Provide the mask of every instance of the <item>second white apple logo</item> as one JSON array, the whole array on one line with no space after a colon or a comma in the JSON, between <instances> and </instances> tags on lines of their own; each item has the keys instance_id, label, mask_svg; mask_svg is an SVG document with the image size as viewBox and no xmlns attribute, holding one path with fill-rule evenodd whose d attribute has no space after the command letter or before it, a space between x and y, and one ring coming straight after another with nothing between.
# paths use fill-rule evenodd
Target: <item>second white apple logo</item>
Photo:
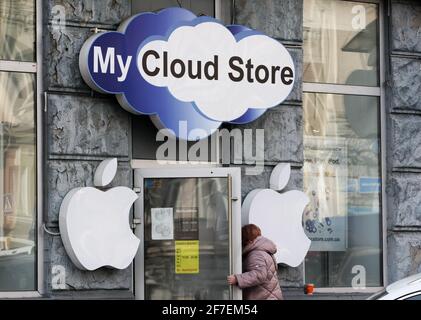
<instances>
[{"instance_id":1,"label":"second white apple logo","mask_svg":"<svg viewBox=\"0 0 421 320\"><path fill-rule=\"evenodd\" d=\"M309 199L305 193L297 190L289 191L281 194L277 192L282 190L287 184L290 178L291 169L289 164L278 164L273 171L270 178L270 189L256 189L250 192L245 198L242 209L242 214L243 224L252 223L260 227L262 235L272 240L277 245L277 252L275 256L278 263L283 263L296 268L304 259L310 247L311 242L306 235L303 229L302 222L302 217L304 209L309 202Z\"/></svg>"},{"instance_id":2,"label":"second white apple logo","mask_svg":"<svg viewBox=\"0 0 421 320\"><path fill-rule=\"evenodd\" d=\"M104 191L91 187L72 189L65 197L60 207L59 224L62 240L67 253L72 261L81 270L94 270L104 266L119 269L124 269L128 267L137 253L140 241L130 229L129 216L131 206L138 197L134 191L126 187L117 187ZM95 172L94 185L102 188L112 182L117 170L117 159L113 158L102 161Z\"/></svg>"}]
</instances>

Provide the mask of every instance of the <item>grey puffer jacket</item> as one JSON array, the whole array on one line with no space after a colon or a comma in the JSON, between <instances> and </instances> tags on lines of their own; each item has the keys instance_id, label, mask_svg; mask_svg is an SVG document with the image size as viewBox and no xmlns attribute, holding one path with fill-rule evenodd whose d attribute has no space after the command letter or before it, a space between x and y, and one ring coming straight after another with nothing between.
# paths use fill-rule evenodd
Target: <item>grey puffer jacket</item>
<instances>
[{"instance_id":1,"label":"grey puffer jacket","mask_svg":"<svg viewBox=\"0 0 421 320\"><path fill-rule=\"evenodd\" d=\"M276 253L276 245L270 240L259 235L254 242L244 247L243 252L243 273L235 275L239 288L243 289L243 300L282 300L283 298L277 275L277 264L273 255Z\"/></svg>"}]
</instances>

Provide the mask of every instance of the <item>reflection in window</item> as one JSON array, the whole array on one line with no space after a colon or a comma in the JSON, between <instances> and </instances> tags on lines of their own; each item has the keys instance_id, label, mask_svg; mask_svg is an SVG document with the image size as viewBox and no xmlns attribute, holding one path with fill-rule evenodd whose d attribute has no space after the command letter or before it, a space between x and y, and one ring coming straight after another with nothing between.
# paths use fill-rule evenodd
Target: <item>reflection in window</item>
<instances>
[{"instance_id":1,"label":"reflection in window","mask_svg":"<svg viewBox=\"0 0 421 320\"><path fill-rule=\"evenodd\" d=\"M379 137L379 97L304 93L304 116L305 120L304 141L304 188L310 200L303 219L306 233L312 241L310 251L306 258L306 282L313 283L318 287L382 286L381 261L381 241L380 234L381 218L380 195L381 187ZM354 277L359 274L361 282L356 281Z\"/></svg>"},{"instance_id":2,"label":"reflection in window","mask_svg":"<svg viewBox=\"0 0 421 320\"><path fill-rule=\"evenodd\" d=\"M0 213L0 291L35 290L36 272L35 244L36 206L36 186L35 107L35 75L31 74L0 72L0 205L2 209Z\"/></svg>"},{"instance_id":3,"label":"reflection in window","mask_svg":"<svg viewBox=\"0 0 421 320\"><path fill-rule=\"evenodd\" d=\"M35 0L0 0L0 39L1 43L0 50L0 60L5 60L26 61L30 62L35 61Z\"/></svg>"},{"instance_id":4,"label":"reflection in window","mask_svg":"<svg viewBox=\"0 0 421 320\"><path fill-rule=\"evenodd\" d=\"M304 81L309 82L356 85L378 86L378 6L374 4L333 0L304 0Z\"/></svg>"}]
</instances>

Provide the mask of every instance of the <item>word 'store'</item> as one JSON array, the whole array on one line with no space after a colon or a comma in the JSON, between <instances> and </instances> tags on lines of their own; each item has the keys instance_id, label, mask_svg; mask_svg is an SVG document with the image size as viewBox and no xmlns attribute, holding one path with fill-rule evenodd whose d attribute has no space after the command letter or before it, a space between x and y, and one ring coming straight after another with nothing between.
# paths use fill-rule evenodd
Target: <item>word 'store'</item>
<instances>
[{"instance_id":1,"label":"word 'store'","mask_svg":"<svg viewBox=\"0 0 421 320\"><path fill-rule=\"evenodd\" d=\"M169 62L168 52L164 51L162 57L155 50L148 50L141 58L143 71L150 76L157 76L161 71L164 78L170 76L176 78L180 78L187 76L191 79L202 79L202 72L204 77L208 80L219 80L219 56L215 54L212 61L194 61L189 59L187 62L177 58ZM293 70L289 67L274 66L268 67L264 65L259 65L255 66L249 58L245 64L241 57L234 56L229 59L229 66L232 71L228 73L229 78L235 82L239 82L245 80L251 83L255 80L260 83L265 83L269 81L274 85L276 82L277 75L285 86L292 84L294 75ZM159 60L154 67L150 68L148 62L149 58ZM161 67L155 66L160 64Z\"/></svg>"}]
</instances>

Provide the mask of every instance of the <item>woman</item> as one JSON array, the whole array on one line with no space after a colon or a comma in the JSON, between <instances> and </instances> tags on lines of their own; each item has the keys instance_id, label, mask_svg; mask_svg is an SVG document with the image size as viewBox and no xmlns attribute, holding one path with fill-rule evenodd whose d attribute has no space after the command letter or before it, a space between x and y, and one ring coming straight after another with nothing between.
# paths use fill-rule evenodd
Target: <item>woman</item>
<instances>
[{"instance_id":1,"label":"woman","mask_svg":"<svg viewBox=\"0 0 421 320\"><path fill-rule=\"evenodd\" d=\"M273 255L276 253L276 245L270 240L261 236L261 232L260 228L253 224L243 226L242 231L243 257L243 274L229 275L227 279L230 285L236 285L243 290L243 299L248 300L282 300L283 298L277 275L277 264Z\"/></svg>"}]
</instances>

